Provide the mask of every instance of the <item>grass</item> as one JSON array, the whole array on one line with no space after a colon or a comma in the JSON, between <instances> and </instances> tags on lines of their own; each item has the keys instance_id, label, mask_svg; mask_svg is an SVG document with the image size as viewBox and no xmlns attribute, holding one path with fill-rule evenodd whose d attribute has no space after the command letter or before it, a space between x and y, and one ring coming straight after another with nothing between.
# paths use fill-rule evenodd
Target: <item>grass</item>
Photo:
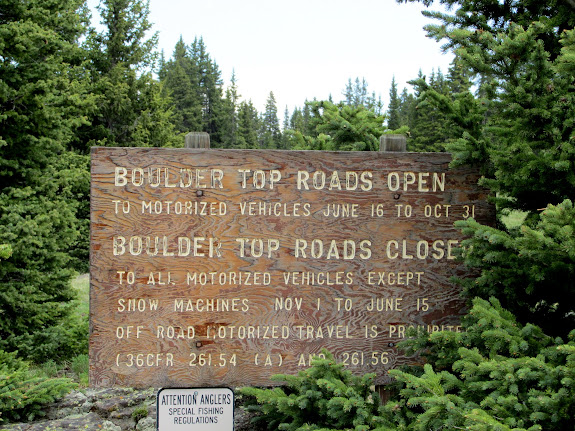
<instances>
[{"instance_id":1,"label":"grass","mask_svg":"<svg viewBox=\"0 0 575 431\"><path fill-rule=\"evenodd\" d=\"M89 274L84 274L79 276L72 280L72 286L76 291L78 296L76 301L75 308L75 314L79 317L84 317L88 318L89 314Z\"/></svg>"},{"instance_id":2,"label":"grass","mask_svg":"<svg viewBox=\"0 0 575 431\"><path fill-rule=\"evenodd\" d=\"M62 362L57 362L53 360L49 360L33 367L34 371L38 376L42 376L50 378L67 377L78 383L80 387L87 387L89 384L89 359L88 355L84 353L80 354ZM77 292L77 296L72 305L73 310L71 318L71 322L77 322L80 324L87 324L89 317L89 277L87 273L74 278L71 282L72 286Z\"/></svg>"},{"instance_id":3,"label":"grass","mask_svg":"<svg viewBox=\"0 0 575 431\"><path fill-rule=\"evenodd\" d=\"M72 287L77 291L77 298L74 304L74 310L73 314L78 320L87 322L89 318L89 302L90 280L88 274L83 274L72 280ZM83 387L87 387L89 383L89 358L87 354L79 354L79 355L67 361L63 364L67 373L72 378Z\"/></svg>"}]
</instances>

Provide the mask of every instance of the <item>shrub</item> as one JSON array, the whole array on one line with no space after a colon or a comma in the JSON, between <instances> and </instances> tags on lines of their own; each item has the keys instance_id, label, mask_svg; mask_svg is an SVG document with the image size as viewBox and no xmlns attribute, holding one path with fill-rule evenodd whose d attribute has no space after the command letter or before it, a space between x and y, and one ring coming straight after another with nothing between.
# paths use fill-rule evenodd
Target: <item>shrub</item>
<instances>
[{"instance_id":1,"label":"shrub","mask_svg":"<svg viewBox=\"0 0 575 431\"><path fill-rule=\"evenodd\" d=\"M42 407L46 404L52 402L77 386L68 378L48 378L40 376L30 370L28 363L18 358L15 353L8 353L0 350L0 423L7 421L30 421L42 414Z\"/></svg>"},{"instance_id":2,"label":"shrub","mask_svg":"<svg viewBox=\"0 0 575 431\"><path fill-rule=\"evenodd\" d=\"M389 371L402 385L397 398L384 406L387 429L409 430L469 429L474 430L565 430L575 428L575 330L568 343L546 336L536 325L520 325L511 313L503 309L495 298L488 302L477 297L469 314L463 322L464 333L439 332L431 334L421 333L401 344L410 352L417 351L426 356L428 362L418 373L395 370Z\"/></svg>"},{"instance_id":3,"label":"shrub","mask_svg":"<svg viewBox=\"0 0 575 431\"><path fill-rule=\"evenodd\" d=\"M275 381L285 383L285 387L277 387L272 389L244 388L240 390L241 394L251 396L253 401L247 401L246 410L258 413L253 422L257 424L265 424L269 430L299 431L318 430L349 430L362 431L373 430L383 419L379 416L380 400L373 384L375 374L367 374L362 377L355 376L336 361L329 352L324 351L325 359L316 356L311 367L294 375L279 374L272 377Z\"/></svg>"},{"instance_id":4,"label":"shrub","mask_svg":"<svg viewBox=\"0 0 575 431\"><path fill-rule=\"evenodd\" d=\"M471 298L478 296L487 299L494 296L523 323L536 321L549 334L565 337L575 326L575 310L572 299L575 292L575 208L571 200L566 200L558 205L550 205L541 213L538 223L534 226L529 226L528 222L523 222L519 227L508 232L481 225L472 219L455 223L469 239L463 240L464 256L466 265L481 270L479 277L459 281L464 286L464 293Z\"/></svg>"}]
</instances>

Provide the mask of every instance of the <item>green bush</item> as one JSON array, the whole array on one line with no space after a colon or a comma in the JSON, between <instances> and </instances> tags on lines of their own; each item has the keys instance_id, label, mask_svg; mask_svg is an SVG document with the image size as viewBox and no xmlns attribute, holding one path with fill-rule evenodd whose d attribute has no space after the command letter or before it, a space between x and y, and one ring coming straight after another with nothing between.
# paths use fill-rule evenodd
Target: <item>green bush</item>
<instances>
[{"instance_id":1,"label":"green bush","mask_svg":"<svg viewBox=\"0 0 575 431\"><path fill-rule=\"evenodd\" d=\"M86 123L86 109L90 108L93 97L82 78L85 74L78 65L83 54L77 42L85 30L81 0L64 0L56 2L36 1L31 2L3 1L0 10L0 55L3 61L0 74L0 244L10 244L12 255L0 263L0 349L18 352L20 356L37 362L66 355L67 331L64 326L74 294L68 283L79 261L87 256L87 222L79 220L87 215L88 202L87 187L89 183L88 158L69 153L66 149L80 126Z\"/></svg>"},{"instance_id":2,"label":"green bush","mask_svg":"<svg viewBox=\"0 0 575 431\"><path fill-rule=\"evenodd\" d=\"M575 310L572 299L575 294L575 208L571 200L566 200L558 205L550 205L541 213L538 223L534 226L530 226L525 221L518 227L507 232L480 224L473 220L459 221L455 225L460 227L467 238L463 242L465 265L480 270L479 277L460 280L466 295L471 298L478 296L486 299L492 296L498 298L502 305L514 314L521 323L536 322L549 334L565 337L575 326Z\"/></svg>"},{"instance_id":3,"label":"green bush","mask_svg":"<svg viewBox=\"0 0 575 431\"><path fill-rule=\"evenodd\" d=\"M28 363L18 358L15 353L8 353L0 350L0 423L8 421L30 421L37 417L42 415L42 409L45 404L52 402L61 397L77 386L69 378L47 378L31 370Z\"/></svg>"},{"instance_id":4,"label":"green bush","mask_svg":"<svg viewBox=\"0 0 575 431\"><path fill-rule=\"evenodd\" d=\"M467 429L472 430L559 430L575 429L575 330L568 343L546 336L536 325L520 325L511 313L503 309L495 298L488 302L477 297L469 314L465 318L463 324L464 331L460 333L445 332L412 334L417 336L401 343L408 352L421 352L428 362L419 373L394 370L389 371L402 385L397 399L386 403L385 410L386 426L382 429L413 430Z\"/></svg>"},{"instance_id":5,"label":"green bush","mask_svg":"<svg viewBox=\"0 0 575 431\"><path fill-rule=\"evenodd\" d=\"M276 381L285 383L285 387L277 387L272 389L242 388L239 393L253 397L251 403L248 398L246 410L258 413L253 420L254 424L263 424L270 430L298 431L321 430L344 430L365 431L374 429L384 420L379 416L380 400L373 383L374 374L367 374L362 377L355 376L336 361L329 352L324 351L325 359L317 357L312 361L312 366L294 376L281 374L271 377Z\"/></svg>"}]
</instances>

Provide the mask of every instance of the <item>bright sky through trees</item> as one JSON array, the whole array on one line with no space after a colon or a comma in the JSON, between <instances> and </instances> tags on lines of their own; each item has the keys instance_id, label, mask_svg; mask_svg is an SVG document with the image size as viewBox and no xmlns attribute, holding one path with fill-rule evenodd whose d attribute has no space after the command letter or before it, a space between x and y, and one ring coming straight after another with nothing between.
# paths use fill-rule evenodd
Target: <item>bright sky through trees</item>
<instances>
[{"instance_id":1,"label":"bright sky through trees","mask_svg":"<svg viewBox=\"0 0 575 431\"><path fill-rule=\"evenodd\" d=\"M446 72L453 55L440 53L440 44L425 37L423 26L431 21L421 15L422 4L398 4L393 0L294 0L288 1L252 0L239 1L235 0L150 0L150 19L159 35L159 49L164 51L166 58L171 57L175 45L181 35L187 45L197 37L203 37L209 53L219 66L226 86L234 69L242 99L251 99L259 111L263 111L270 91L274 92L280 116L288 104L290 112L296 106L301 106L306 98L327 99L331 93L334 101L340 101L347 79L366 78L369 91L381 95L387 108L390 84L394 73L400 92L408 80L416 78L419 68L427 75L439 67ZM99 0L89 0L92 7Z\"/></svg>"}]
</instances>

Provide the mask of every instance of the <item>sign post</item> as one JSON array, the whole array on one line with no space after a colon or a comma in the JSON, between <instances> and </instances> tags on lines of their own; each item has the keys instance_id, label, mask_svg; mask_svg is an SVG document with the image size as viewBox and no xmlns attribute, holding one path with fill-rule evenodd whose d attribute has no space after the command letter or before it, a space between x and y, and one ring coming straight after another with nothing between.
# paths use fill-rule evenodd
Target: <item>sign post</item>
<instances>
[{"instance_id":1,"label":"sign post","mask_svg":"<svg viewBox=\"0 0 575 431\"><path fill-rule=\"evenodd\" d=\"M310 365L312 356L326 349L356 373L376 372L376 384L388 383L387 370L418 359L404 356L396 347L409 328L458 331L463 306L459 291L449 278L468 274L456 258L462 237L453 222L471 217L488 224L494 217L494 208L486 202L486 191L477 188L478 172L470 169L448 170L449 154L122 148L94 148L92 154L90 379L93 386L147 386L164 387L269 385L271 374L294 373Z\"/></svg>"}]
</instances>

